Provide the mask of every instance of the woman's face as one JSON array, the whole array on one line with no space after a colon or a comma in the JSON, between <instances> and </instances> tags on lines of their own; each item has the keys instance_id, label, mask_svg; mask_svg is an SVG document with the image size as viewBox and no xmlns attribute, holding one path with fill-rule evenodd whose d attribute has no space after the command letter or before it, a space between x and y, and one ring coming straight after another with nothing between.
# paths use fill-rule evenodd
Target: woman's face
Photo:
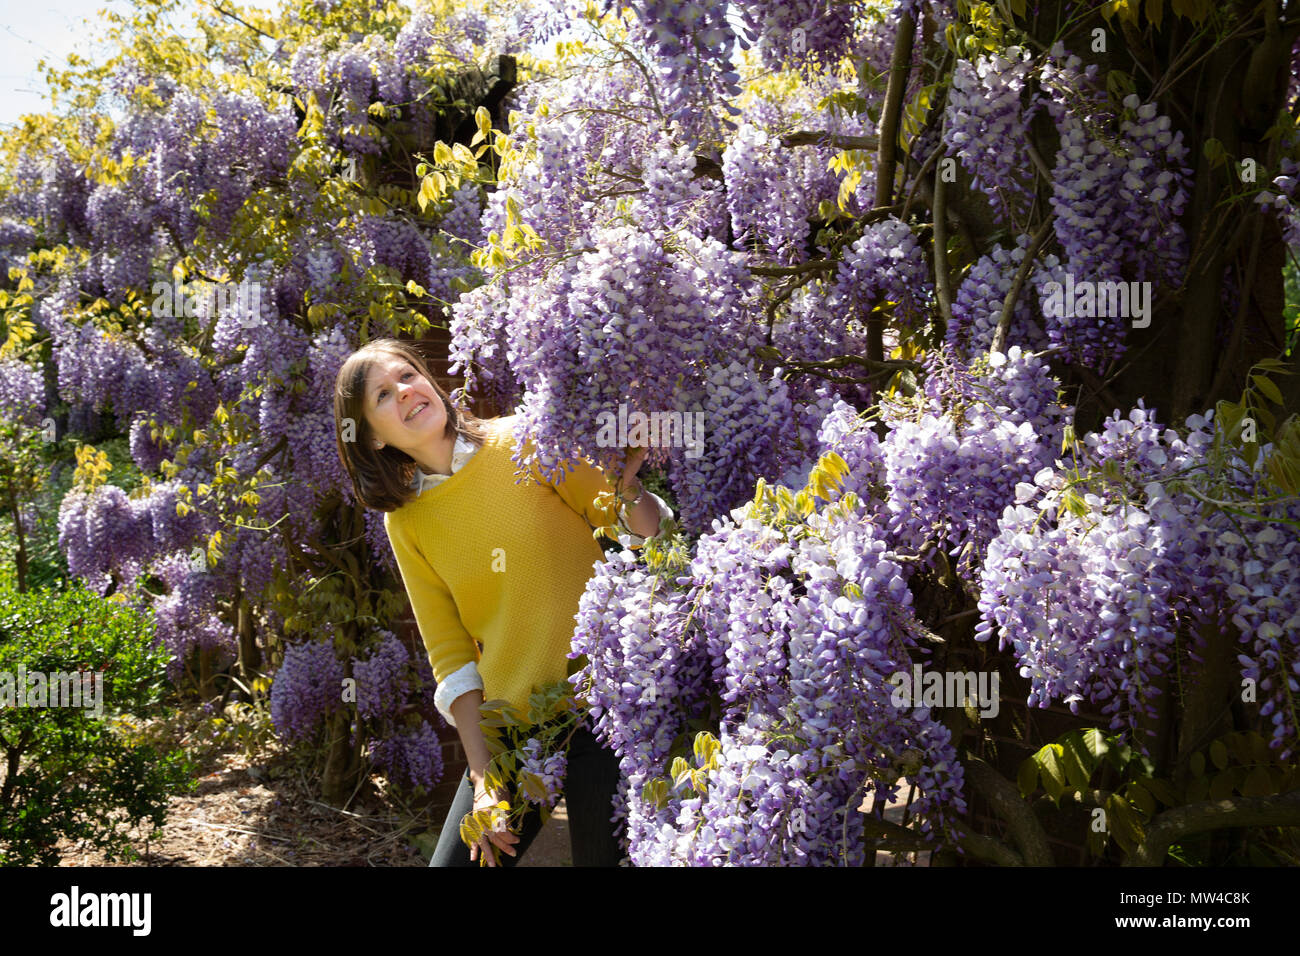
<instances>
[{"instance_id":1,"label":"woman's face","mask_svg":"<svg viewBox=\"0 0 1300 956\"><path fill-rule=\"evenodd\" d=\"M446 409L431 383L406 359L396 356L383 355L373 363L367 377L364 404L366 418L374 434L376 441L409 452L428 449L431 443L442 436L446 427ZM418 459L423 456L411 454Z\"/></svg>"}]
</instances>

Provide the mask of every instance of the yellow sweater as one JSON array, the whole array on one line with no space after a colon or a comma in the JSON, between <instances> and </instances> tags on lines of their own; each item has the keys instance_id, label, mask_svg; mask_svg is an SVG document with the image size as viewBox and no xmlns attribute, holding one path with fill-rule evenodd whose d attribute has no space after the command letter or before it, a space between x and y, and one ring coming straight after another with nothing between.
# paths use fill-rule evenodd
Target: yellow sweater
<instances>
[{"instance_id":1,"label":"yellow sweater","mask_svg":"<svg viewBox=\"0 0 1300 956\"><path fill-rule=\"evenodd\" d=\"M616 523L615 511L595 509L594 499L600 492L613 490L603 470L584 458L555 485L545 482L535 467L521 484L515 484L513 427L516 415L487 421L488 440L460 470L385 517L385 526L437 682L475 660L487 700L506 698L526 717L530 693L539 685L564 678L581 667L582 660L568 660L580 597L604 554L591 529Z\"/></svg>"}]
</instances>

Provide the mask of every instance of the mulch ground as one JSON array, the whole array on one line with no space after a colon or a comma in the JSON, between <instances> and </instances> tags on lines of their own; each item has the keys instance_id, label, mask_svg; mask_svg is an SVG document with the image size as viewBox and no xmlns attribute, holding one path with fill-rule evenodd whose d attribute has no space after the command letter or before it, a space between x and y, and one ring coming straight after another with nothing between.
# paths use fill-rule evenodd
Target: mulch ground
<instances>
[{"instance_id":1,"label":"mulch ground","mask_svg":"<svg viewBox=\"0 0 1300 956\"><path fill-rule=\"evenodd\" d=\"M323 804L306 768L295 762L276 741L250 756L239 745L205 750L196 790L169 799L165 824L155 829L149 824L126 831L139 857L136 861L108 860L103 852L65 838L58 843L62 866L381 866L426 867L443 821L439 808L411 806L385 790L378 776L342 809ZM519 865L523 866L563 866L570 865L566 821L562 803ZM196 708L180 713L179 726L192 726L199 720ZM191 734L180 734L177 742L192 745Z\"/></svg>"},{"instance_id":2,"label":"mulch ground","mask_svg":"<svg viewBox=\"0 0 1300 956\"><path fill-rule=\"evenodd\" d=\"M386 790L382 778L376 776L344 808L334 807L320 801L313 771L294 758L273 739L250 755L239 745L199 746L202 762L196 790L169 799L166 823L155 829L134 828L126 832L139 858L133 861L109 860L102 851L65 838L58 843L62 866L229 866L233 867L340 866L425 867L433 850L446 808L431 805L413 806ZM521 867L572 866L566 812L563 799L520 863ZM179 729L174 742L192 748L196 743L193 729L199 722L198 707L183 708L174 722ZM877 865L929 865L927 852L910 861L877 853ZM883 815L893 822L902 822L902 803L890 805ZM860 809L870 809L869 798Z\"/></svg>"}]
</instances>

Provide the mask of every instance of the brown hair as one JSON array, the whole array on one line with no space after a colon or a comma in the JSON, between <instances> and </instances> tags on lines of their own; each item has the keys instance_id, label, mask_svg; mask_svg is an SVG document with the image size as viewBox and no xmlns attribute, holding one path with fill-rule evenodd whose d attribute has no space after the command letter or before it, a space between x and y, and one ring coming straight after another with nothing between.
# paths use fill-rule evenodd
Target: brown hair
<instances>
[{"instance_id":1,"label":"brown hair","mask_svg":"<svg viewBox=\"0 0 1300 956\"><path fill-rule=\"evenodd\" d=\"M370 369L381 356L394 356L410 362L431 384L446 409L447 427L445 435L460 435L482 447L488 435L485 421L451 402L449 395L438 383L417 351L408 344L393 338L375 339L352 353L343 363L335 380L334 413L338 454L351 480L356 498L366 508L387 512L392 512L417 496L411 485L417 467L413 458L398 448L386 444L381 450L374 447L374 436L365 414L365 385ZM343 441L343 424L348 421L354 423L352 441Z\"/></svg>"}]
</instances>

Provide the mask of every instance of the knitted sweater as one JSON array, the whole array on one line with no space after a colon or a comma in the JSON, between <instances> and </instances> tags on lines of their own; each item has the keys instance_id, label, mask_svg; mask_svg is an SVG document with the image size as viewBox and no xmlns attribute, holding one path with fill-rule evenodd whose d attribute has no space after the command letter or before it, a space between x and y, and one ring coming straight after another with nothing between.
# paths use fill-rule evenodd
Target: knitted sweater
<instances>
[{"instance_id":1,"label":"knitted sweater","mask_svg":"<svg viewBox=\"0 0 1300 956\"><path fill-rule=\"evenodd\" d=\"M504 698L526 715L530 693L541 684L562 679L577 670L582 662L567 659L580 597L604 551L592 537L592 527L617 523L618 513L596 509L592 500L602 491L613 491L603 471L583 458L563 479L548 484L534 468L529 479L515 485L513 426L518 418L514 415L487 421L488 438L484 446L436 484L428 485L417 475L414 484L423 491L412 501L385 516L384 522L440 692L452 677L474 679L455 695L482 684L485 700ZM451 698L440 694L439 711L454 725L449 709Z\"/></svg>"}]
</instances>

